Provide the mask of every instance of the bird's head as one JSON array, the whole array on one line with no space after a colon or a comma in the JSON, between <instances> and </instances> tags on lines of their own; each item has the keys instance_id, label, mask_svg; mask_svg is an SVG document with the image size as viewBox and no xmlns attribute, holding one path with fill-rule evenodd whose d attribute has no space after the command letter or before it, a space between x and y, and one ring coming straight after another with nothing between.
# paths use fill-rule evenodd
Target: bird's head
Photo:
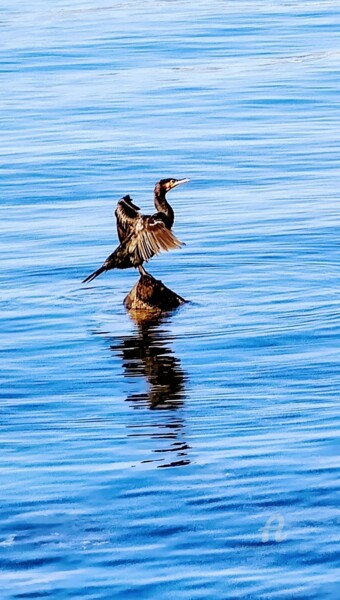
<instances>
[{"instance_id":1,"label":"bird's head","mask_svg":"<svg viewBox=\"0 0 340 600\"><path fill-rule=\"evenodd\" d=\"M172 189L176 187L181 184L185 183L189 181L189 178L178 179L172 178L165 178L167 179L162 179L158 182L156 183L155 190L157 192L164 195L165 194Z\"/></svg>"}]
</instances>

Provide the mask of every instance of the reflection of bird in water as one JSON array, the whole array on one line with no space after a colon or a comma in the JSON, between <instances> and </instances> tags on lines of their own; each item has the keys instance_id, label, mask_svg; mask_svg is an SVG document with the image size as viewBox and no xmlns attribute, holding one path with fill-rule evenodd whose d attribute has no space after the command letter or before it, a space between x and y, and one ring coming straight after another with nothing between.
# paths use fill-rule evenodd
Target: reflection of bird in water
<instances>
[{"instance_id":1,"label":"reflection of bird in water","mask_svg":"<svg viewBox=\"0 0 340 600\"><path fill-rule=\"evenodd\" d=\"M163 179L156 183L154 190L154 202L157 213L150 215L142 215L139 211L139 207L134 204L129 195L125 196L118 202L115 213L117 221L117 230L120 243L113 253L105 260L102 266L86 278L83 283L90 282L102 273L112 269L123 269L134 267L139 269L140 274L146 274L143 264L159 253L181 247L182 244L171 231L174 221L174 212L166 198L167 192L179 185L190 180L186 179L175 179Z\"/></svg>"},{"instance_id":2,"label":"reflection of bird in water","mask_svg":"<svg viewBox=\"0 0 340 600\"><path fill-rule=\"evenodd\" d=\"M164 314L160 316L154 316L136 315L136 311L132 316L137 326L137 335L133 335L122 338L118 345L112 345L111 349L119 352L122 356L125 377L145 377L148 385L148 392L141 397L146 399L150 409L176 409L182 404L184 395L185 374L178 359L167 345L168 341L165 331L158 327L167 319ZM131 400L137 399L132 395Z\"/></svg>"},{"instance_id":3,"label":"reflection of bird in water","mask_svg":"<svg viewBox=\"0 0 340 600\"><path fill-rule=\"evenodd\" d=\"M145 378L148 386L146 393L130 394L126 400L136 406L146 405L152 410L175 411L184 405L186 375L182 368L179 360L168 346L168 337L165 330L159 327L167 320L165 314L161 316L144 318L133 315L138 331L133 335L121 338L118 343L110 345L110 349L121 354L125 378ZM176 452L176 459L167 464L160 464L161 467L190 464L187 455L188 446L184 438L183 423L178 412L172 418L159 421L152 426L156 429L152 434L148 433L153 439L171 440L170 447L154 450L158 453ZM136 426L140 432L143 425L139 422ZM150 422L147 428L150 432Z\"/></svg>"}]
</instances>

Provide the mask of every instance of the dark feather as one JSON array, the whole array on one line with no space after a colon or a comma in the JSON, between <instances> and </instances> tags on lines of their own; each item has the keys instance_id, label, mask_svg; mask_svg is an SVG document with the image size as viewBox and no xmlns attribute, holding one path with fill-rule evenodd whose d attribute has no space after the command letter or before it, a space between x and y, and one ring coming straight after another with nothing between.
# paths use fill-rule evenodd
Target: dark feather
<instances>
[{"instance_id":1,"label":"dark feather","mask_svg":"<svg viewBox=\"0 0 340 600\"><path fill-rule=\"evenodd\" d=\"M141 216L136 220L134 230L126 240L127 249L128 253L134 256L137 265L149 260L155 255L159 254L163 251L168 251L172 249L180 248L183 244L165 225L161 219L153 216Z\"/></svg>"},{"instance_id":2,"label":"dark feather","mask_svg":"<svg viewBox=\"0 0 340 600\"><path fill-rule=\"evenodd\" d=\"M81 282L83 283L87 283L93 280L97 277L102 273L107 270L106 267L103 266L91 274Z\"/></svg>"},{"instance_id":3,"label":"dark feather","mask_svg":"<svg viewBox=\"0 0 340 600\"><path fill-rule=\"evenodd\" d=\"M126 196L118 201L115 213L117 224L117 230L119 241L122 243L126 237L130 234L138 217L140 216L139 209L133 202L130 196Z\"/></svg>"}]
</instances>

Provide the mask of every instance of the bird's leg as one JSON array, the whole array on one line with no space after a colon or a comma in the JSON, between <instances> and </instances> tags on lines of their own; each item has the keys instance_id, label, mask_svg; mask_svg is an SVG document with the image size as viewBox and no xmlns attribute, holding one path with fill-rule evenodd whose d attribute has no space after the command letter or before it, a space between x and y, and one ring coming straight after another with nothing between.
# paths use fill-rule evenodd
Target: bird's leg
<instances>
[{"instance_id":1,"label":"bird's leg","mask_svg":"<svg viewBox=\"0 0 340 600\"><path fill-rule=\"evenodd\" d=\"M143 265L139 265L138 268L139 272L141 276L150 276L150 274L144 269Z\"/></svg>"}]
</instances>

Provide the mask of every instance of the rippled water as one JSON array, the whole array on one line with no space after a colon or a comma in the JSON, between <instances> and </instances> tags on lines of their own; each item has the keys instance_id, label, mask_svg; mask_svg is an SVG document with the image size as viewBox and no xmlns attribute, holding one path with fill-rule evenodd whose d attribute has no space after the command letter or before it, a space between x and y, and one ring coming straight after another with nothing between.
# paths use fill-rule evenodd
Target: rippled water
<instances>
[{"instance_id":1,"label":"rippled water","mask_svg":"<svg viewBox=\"0 0 340 600\"><path fill-rule=\"evenodd\" d=\"M195 1L75 2L33 0L28 7L5 0L1 8L1 273L1 463L0 586L2 599L32 598L109 600L113 598L339 600L339 572L339 285L339 57L340 8L337 1ZM152 260L149 271L192 302L154 322L133 322L121 302L137 278L135 272L109 272L87 287L79 283L114 249L116 238L113 210L117 199L129 192L146 211L152 210L152 189L157 178L190 177L191 183L170 193L176 216L175 233L187 243L184 249Z\"/></svg>"}]
</instances>

